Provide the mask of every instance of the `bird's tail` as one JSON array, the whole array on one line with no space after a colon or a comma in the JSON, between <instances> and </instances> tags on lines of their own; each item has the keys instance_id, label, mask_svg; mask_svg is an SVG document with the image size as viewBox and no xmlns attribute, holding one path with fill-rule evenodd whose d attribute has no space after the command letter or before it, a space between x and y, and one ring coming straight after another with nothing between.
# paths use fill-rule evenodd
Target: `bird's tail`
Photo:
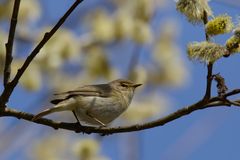
<instances>
[{"instance_id":1,"label":"bird's tail","mask_svg":"<svg viewBox=\"0 0 240 160\"><path fill-rule=\"evenodd\" d=\"M52 108L47 109L39 113L32 118L32 121L34 121L42 117L52 113L57 112L68 110L69 110L68 106L67 108L66 105L59 104L57 105Z\"/></svg>"}]
</instances>

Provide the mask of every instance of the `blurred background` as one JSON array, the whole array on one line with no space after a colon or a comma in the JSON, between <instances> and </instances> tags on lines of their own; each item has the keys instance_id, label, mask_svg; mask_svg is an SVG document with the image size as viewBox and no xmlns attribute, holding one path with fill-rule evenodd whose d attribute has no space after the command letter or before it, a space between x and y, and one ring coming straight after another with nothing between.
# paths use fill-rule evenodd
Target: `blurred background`
<instances>
[{"instance_id":1,"label":"blurred background","mask_svg":"<svg viewBox=\"0 0 240 160\"><path fill-rule=\"evenodd\" d=\"M194 25L188 22L186 18L176 11L176 2L167 0L84 0L69 18L63 26L42 49L23 76L9 101L9 105L18 110L35 114L51 106L49 102L54 92L65 91L86 84L105 83L118 78L127 78L145 84L138 88L132 103L127 111L111 125L112 127L144 123L164 116L174 111L197 101L204 95L206 82L206 64L190 61L186 53L187 44L194 41L205 41L204 25ZM55 130L49 127L9 117L0 118L0 160L65 160L152 160L156 159L169 160L238 159L240 143L239 108L218 107L195 112L190 115L176 120L164 126L133 133L116 134L103 137L96 134L87 135L59 129ZM43 36L58 20L75 0L21 0L20 10L14 49L14 60L12 66L13 76L24 61L26 57ZM220 73L225 79L229 89L239 88L240 77L236 68L239 64L239 57L237 54L220 60L214 65L214 73ZM7 41L9 22L12 10L13 0L0 0L0 72L2 77L5 49L4 45ZM240 0L211 0L209 4L215 16L228 13L236 26L239 22ZM47 117L58 121L77 122L71 112L51 114ZM232 33L214 37L213 41L223 45ZM213 88L213 94L216 95L215 82ZM1 90L3 89L1 80Z\"/></svg>"}]
</instances>

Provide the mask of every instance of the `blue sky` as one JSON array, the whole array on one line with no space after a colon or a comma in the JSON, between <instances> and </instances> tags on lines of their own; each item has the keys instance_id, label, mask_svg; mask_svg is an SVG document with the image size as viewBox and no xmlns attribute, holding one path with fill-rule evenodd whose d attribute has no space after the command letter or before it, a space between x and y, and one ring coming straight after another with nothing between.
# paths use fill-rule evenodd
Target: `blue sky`
<instances>
[{"instance_id":1,"label":"blue sky","mask_svg":"<svg viewBox=\"0 0 240 160\"><path fill-rule=\"evenodd\" d=\"M235 107L230 108L226 107L218 107L195 112L187 116L176 120L164 126L151 129L135 133L119 134L102 138L102 153L112 159L121 160L126 159L127 155L131 155L141 160L153 160L157 159L166 160L193 160L214 159L223 160L227 159L232 160L239 158L240 139L239 141L240 129L238 122L240 121L239 108ZM181 48L185 61L190 69L190 78L189 83L178 89L164 88L164 91L171 97L174 102L174 110L195 102L203 96L205 87L206 65L189 61L185 52L187 43L194 41L203 41L205 37L202 26L196 26L187 22L186 18L176 11L174 2L171 2L168 10L161 11L155 20L160 22L163 18L175 18L180 24L181 33L177 41ZM53 134L57 132L47 127L16 120L9 118L1 119L5 124L15 124L7 128L10 133L12 127L19 126L27 128L21 136L17 138L15 143L10 147L8 152L1 155L3 159L26 159L25 154L18 144L23 141L23 144L31 143L34 138L50 133ZM240 78L238 68L240 59L238 54L228 58L224 58L218 61L214 66L214 73L220 72L225 79L229 89L240 88ZM46 8L45 16L42 20L43 23L54 23L59 18L73 1L58 0L57 5L55 0L42 0L42 7ZM31 105L42 93L34 93L24 92L24 94L18 94L23 91L18 88L11 99L10 104L17 107L20 101L22 105L18 109L35 113L36 108L27 109L26 106ZM239 7L226 5L217 1L211 1L210 4L215 15L226 13L233 17L233 22L238 23L237 19L239 15ZM73 23L75 23L76 17L81 18L86 10L93 6L103 2L98 0L85 0L78 8L66 23L65 26L75 29ZM223 44L230 34L218 36L213 41ZM75 138L82 135L67 131L60 131L67 135L71 135ZM8 131L0 132L0 134L8 134ZM217 85L214 82L213 89ZM28 132L36 132L32 135Z\"/></svg>"}]
</instances>

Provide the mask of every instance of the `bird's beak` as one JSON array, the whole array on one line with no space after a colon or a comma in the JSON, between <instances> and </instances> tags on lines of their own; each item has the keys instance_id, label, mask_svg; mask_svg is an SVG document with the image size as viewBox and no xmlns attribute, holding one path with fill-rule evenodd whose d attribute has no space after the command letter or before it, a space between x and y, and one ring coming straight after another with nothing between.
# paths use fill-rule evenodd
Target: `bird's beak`
<instances>
[{"instance_id":1,"label":"bird's beak","mask_svg":"<svg viewBox=\"0 0 240 160\"><path fill-rule=\"evenodd\" d=\"M133 87L135 88L142 85L143 84L134 84Z\"/></svg>"}]
</instances>

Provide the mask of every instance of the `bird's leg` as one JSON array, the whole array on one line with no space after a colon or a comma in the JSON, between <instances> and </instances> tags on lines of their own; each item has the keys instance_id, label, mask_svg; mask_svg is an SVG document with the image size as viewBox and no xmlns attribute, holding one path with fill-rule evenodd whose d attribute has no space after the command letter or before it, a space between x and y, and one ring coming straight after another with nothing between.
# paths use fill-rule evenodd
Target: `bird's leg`
<instances>
[{"instance_id":1,"label":"bird's leg","mask_svg":"<svg viewBox=\"0 0 240 160\"><path fill-rule=\"evenodd\" d=\"M95 117L90 114L88 113L90 112L85 113L91 118L97 122L103 127L106 127L106 124L105 124Z\"/></svg>"},{"instance_id":2,"label":"bird's leg","mask_svg":"<svg viewBox=\"0 0 240 160\"><path fill-rule=\"evenodd\" d=\"M77 116L76 115L75 111L72 111L76 119L80 126L81 127L82 126Z\"/></svg>"}]
</instances>

